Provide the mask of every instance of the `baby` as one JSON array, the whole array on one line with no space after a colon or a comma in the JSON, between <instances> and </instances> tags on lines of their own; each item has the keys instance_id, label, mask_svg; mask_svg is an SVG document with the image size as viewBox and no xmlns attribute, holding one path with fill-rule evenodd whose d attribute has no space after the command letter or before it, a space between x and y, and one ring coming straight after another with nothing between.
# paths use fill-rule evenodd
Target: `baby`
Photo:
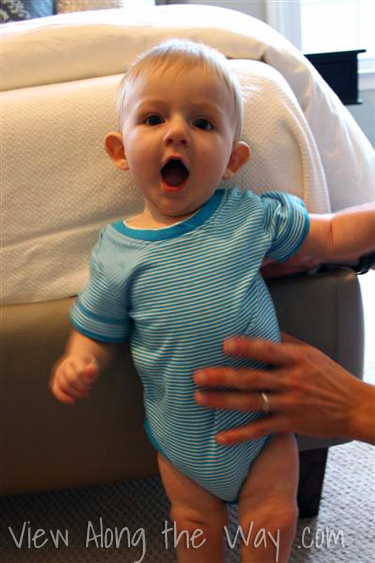
<instances>
[{"instance_id":1,"label":"baby","mask_svg":"<svg viewBox=\"0 0 375 563\"><path fill-rule=\"evenodd\" d=\"M245 335L279 341L280 335L273 304L259 270L265 256L282 262L297 252L320 259L343 260L373 250L374 218L369 210L330 216L309 216L302 202L289 194L271 192L259 195L237 189L217 190L220 181L235 174L250 158L250 148L241 140L242 102L240 87L224 56L209 47L193 42L170 40L139 56L121 82L119 100L120 130L106 135L106 151L120 169L131 172L145 202L142 213L104 227L92 252L90 280L73 307L71 316L74 328L65 354L58 363L51 378L52 393L66 404L87 396L93 382L107 368L116 344L130 338L133 358L144 387L147 434L157 450L161 476L171 504L171 517L179 531L202 531L193 548L180 541L176 549L180 563L218 563L224 559L223 527L227 524L226 502L238 502L239 522L246 536L252 526L252 539L262 528L269 532L267 546L242 545L242 561L275 562L275 544L269 537L279 537L278 561L288 561L297 519L296 494L298 471L296 444L293 435L278 435L227 447L217 443L214 436L224 428L241 426L267 413L267 401L264 397L264 414L206 409L195 402L194 371L211 365L254 366L254 362L226 357L221 345L228 336Z\"/></svg>"}]
</instances>

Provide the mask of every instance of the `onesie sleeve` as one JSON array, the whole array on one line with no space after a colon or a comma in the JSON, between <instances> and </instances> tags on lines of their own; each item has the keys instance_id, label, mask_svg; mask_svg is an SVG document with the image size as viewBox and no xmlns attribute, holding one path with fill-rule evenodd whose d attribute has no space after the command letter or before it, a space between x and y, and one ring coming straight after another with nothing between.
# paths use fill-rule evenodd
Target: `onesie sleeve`
<instances>
[{"instance_id":1,"label":"onesie sleeve","mask_svg":"<svg viewBox=\"0 0 375 563\"><path fill-rule=\"evenodd\" d=\"M266 233L270 240L270 245L267 256L279 261L285 261L297 252L308 234L310 222L308 213L302 200L292 195L280 192L267 192L260 195L261 202L264 210L264 216L263 225Z\"/></svg>"},{"instance_id":2,"label":"onesie sleeve","mask_svg":"<svg viewBox=\"0 0 375 563\"><path fill-rule=\"evenodd\" d=\"M120 342L129 337L129 319L126 301L126 288L124 280L120 284L120 276L116 276L116 263L111 258L111 249L106 247L105 233L103 230L99 236L99 240L93 249L90 260L90 274L89 281L76 299L70 313L71 322L76 330L92 339L107 342Z\"/></svg>"}]
</instances>

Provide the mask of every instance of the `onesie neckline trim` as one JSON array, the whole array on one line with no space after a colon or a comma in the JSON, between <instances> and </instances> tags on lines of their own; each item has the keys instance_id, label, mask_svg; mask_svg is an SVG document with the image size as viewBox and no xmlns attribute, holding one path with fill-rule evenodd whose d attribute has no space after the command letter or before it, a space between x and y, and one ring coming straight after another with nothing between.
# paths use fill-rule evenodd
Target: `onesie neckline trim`
<instances>
[{"instance_id":1,"label":"onesie neckline trim","mask_svg":"<svg viewBox=\"0 0 375 563\"><path fill-rule=\"evenodd\" d=\"M123 220L117 221L111 224L115 229L122 234L134 239L152 241L165 240L177 237L189 232L195 229L201 225L212 216L220 204L226 191L224 189L220 189L215 191L209 200L193 215L186 220L165 228L155 230L153 229L134 229L126 226Z\"/></svg>"}]
</instances>

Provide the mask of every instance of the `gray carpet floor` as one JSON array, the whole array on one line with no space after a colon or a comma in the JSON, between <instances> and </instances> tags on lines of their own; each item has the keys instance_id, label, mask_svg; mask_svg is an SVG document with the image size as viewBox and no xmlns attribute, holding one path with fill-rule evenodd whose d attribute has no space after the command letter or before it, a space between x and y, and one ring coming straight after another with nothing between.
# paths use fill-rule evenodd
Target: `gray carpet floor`
<instances>
[{"instance_id":1,"label":"gray carpet floor","mask_svg":"<svg viewBox=\"0 0 375 563\"><path fill-rule=\"evenodd\" d=\"M170 527L168 520L168 504L158 477L112 485L54 492L46 492L0 498L0 563L172 563L176 561L172 543L172 533L163 534L165 526ZM320 512L317 518L300 520L290 563L373 563L375 551L374 493L375 487L375 448L358 441L330 449ZM366 362L365 379L375 383L374 320L374 273L363 284L366 318ZM226 563L240 562L238 543L233 546L227 543ZM232 543L237 529L235 509L231 509L228 536Z\"/></svg>"}]
</instances>

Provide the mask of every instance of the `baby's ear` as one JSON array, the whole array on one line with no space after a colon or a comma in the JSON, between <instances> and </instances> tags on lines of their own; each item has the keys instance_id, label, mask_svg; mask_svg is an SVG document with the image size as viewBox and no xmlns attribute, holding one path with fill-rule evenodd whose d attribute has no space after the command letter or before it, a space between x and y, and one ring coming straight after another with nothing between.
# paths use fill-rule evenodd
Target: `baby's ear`
<instances>
[{"instance_id":1,"label":"baby's ear","mask_svg":"<svg viewBox=\"0 0 375 563\"><path fill-rule=\"evenodd\" d=\"M126 157L124 144L122 135L118 132L111 132L106 135L105 140L105 147L108 154L118 167L123 170L128 170L129 168Z\"/></svg>"},{"instance_id":2,"label":"baby's ear","mask_svg":"<svg viewBox=\"0 0 375 563\"><path fill-rule=\"evenodd\" d=\"M244 141L239 141L234 143L231 155L225 172L223 177L227 179L231 178L250 158L251 154L250 147Z\"/></svg>"}]
</instances>

